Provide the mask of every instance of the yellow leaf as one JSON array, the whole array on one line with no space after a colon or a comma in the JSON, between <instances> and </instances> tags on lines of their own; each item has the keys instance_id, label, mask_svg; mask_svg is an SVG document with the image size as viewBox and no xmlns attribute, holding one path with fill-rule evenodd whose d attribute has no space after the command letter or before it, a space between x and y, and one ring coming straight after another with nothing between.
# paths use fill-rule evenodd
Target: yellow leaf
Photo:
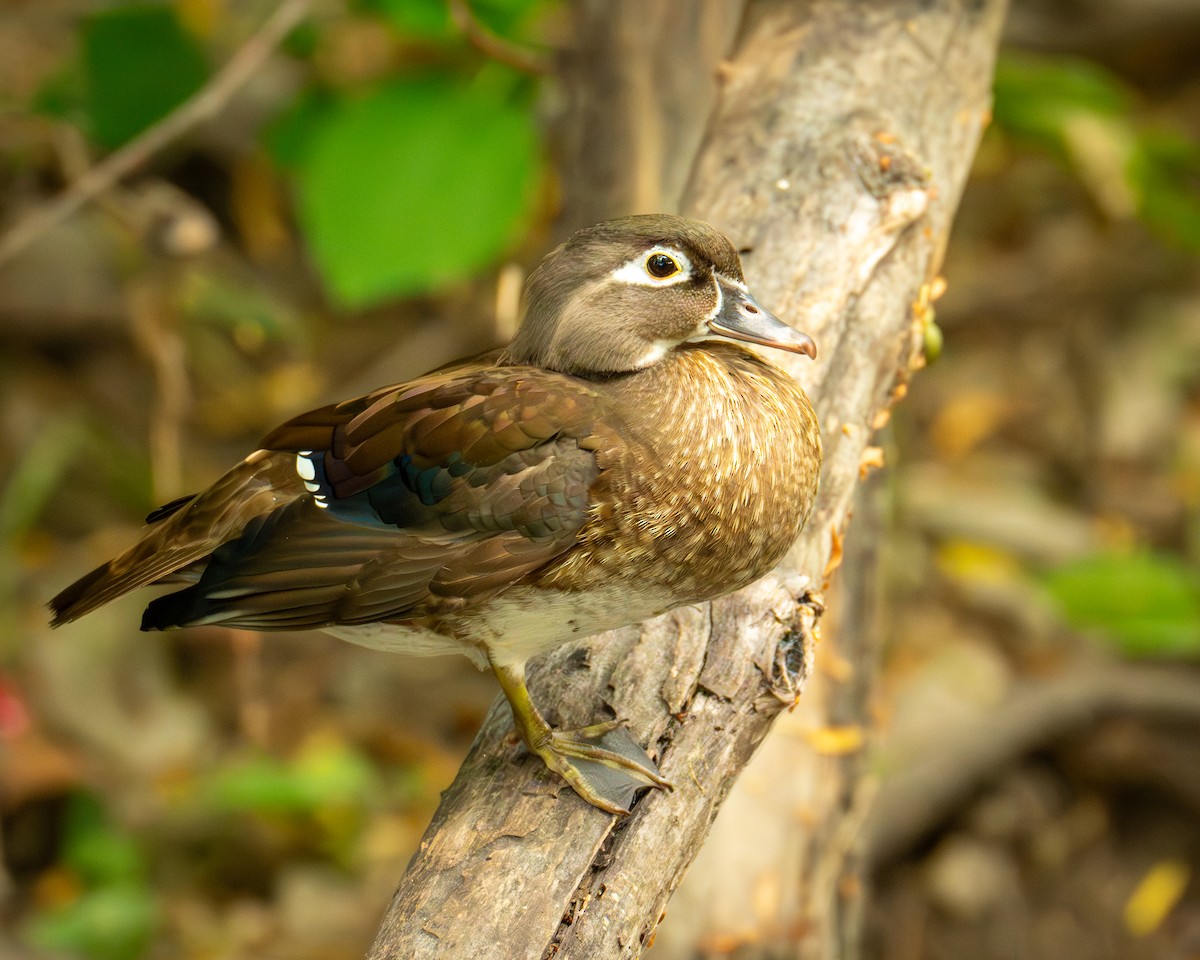
<instances>
[{"instance_id":1,"label":"yellow leaf","mask_svg":"<svg viewBox=\"0 0 1200 960\"><path fill-rule=\"evenodd\" d=\"M1127 928L1134 936L1147 936L1156 930L1181 898L1190 880L1190 867L1180 860L1163 860L1154 865L1144 876L1131 894L1124 907L1124 920Z\"/></svg>"},{"instance_id":2,"label":"yellow leaf","mask_svg":"<svg viewBox=\"0 0 1200 960\"><path fill-rule=\"evenodd\" d=\"M855 725L847 726L831 726L807 732L806 738L811 747L819 754L831 756L840 756L850 754L863 748L865 737L862 727Z\"/></svg>"},{"instance_id":3,"label":"yellow leaf","mask_svg":"<svg viewBox=\"0 0 1200 960\"><path fill-rule=\"evenodd\" d=\"M998 430L1011 414L1013 400L1002 393L980 390L968 390L955 395L940 411L931 426L929 433L933 445L944 460L960 460Z\"/></svg>"},{"instance_id":4,"label":"yellow leaf","mask_svg":"<svg viewBox=\"0 0 1200 960\"><path fill-rule=\"evenodd\" d=\"M258 262L265 262L287 250L292 239L287 222L286 203L280 183L271 165L261 154L253 153L241 157L231 164L231 213L245 247L251 258Z\"/></svg>"},{"instance_id":5,"label":"yellow leaf","mask_svg":"<svg viewBox=\"0 0 1200 960\"><path fill-rule=\"evenodd\" d=\"M1020 563L1012 553L990 546L962 540L951 540L940 546L936 556L937 567L946 577L960 581L999 584L1015 582L1023 575Z\"/></svg>"},{"instance_id":6,"label":"yellow leaf","mask_svg":"<svg viewBox=\"0 0 1200 960\"><path fill-rule=\"evenodd\" d=\"M83 893L83 885L81 879L74 871L64 867L56 866L46 870L38 877L33 889L33 900L35 905L43 909L53 909L74 902Z\"/></svg>"},{"instance_id":7,"label":"yellow leaf","mask_svg":"<svg viewBox=\"0 0 1200 960\"><path fill-rule=\"evenodd\" d=\"M199 37L208 38L214 34L218 23L226 15L225 0L176 0L175 7L180 20L188 30Z\"/></svg>"}]
</instances>

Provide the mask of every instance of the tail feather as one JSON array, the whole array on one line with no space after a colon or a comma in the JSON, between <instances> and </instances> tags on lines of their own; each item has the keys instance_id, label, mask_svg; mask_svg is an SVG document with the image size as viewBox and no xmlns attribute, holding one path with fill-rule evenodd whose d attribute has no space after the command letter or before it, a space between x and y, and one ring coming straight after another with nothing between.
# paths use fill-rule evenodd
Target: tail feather
<instances>
[{"instance_id":1,"label":"tail feather","mask_svg":"<svg viewBox=\"0 0 1200 960\"><path fill-rule=\"evenodd\" d=\"M68 623L135 589L162 581L177 579L177 575L205 561L218 546L241 535L246 525L304 492L294 471L292 457L260 451L236 466L198 497L176 500L151 514L151 524L138 542L117 557L90 572L57 594L47 605L53 615L51 623L55 627Z\"/></svg>"},{"instance_id":2,"label":"tail feather","mask_svg":"<svg viewBox=\"0 0 1200 960\"><path fill-rule=\"evenodd\" d=\"M53 614L51 626L56 627L75 619L105 600L91 603L91 598L104 591L104 584L111 581L113 561L108 561L77 580L54 597L46 604Z\"/></svg>"},{"instance_id":3,"label":"tail feather","mask_svg":"<svg viewBox=\"0 0 1200 960\"><path fill-rule=\"evenodd\" d=\"M191 543L173 549L157 550L159 537L148 537L116 558L103 564L70 585L46 604L53 614L50 626L57 627L74 620L139 587L150 585L207 556L217 544L205 540Z\"/></svg>"}]
</instances>

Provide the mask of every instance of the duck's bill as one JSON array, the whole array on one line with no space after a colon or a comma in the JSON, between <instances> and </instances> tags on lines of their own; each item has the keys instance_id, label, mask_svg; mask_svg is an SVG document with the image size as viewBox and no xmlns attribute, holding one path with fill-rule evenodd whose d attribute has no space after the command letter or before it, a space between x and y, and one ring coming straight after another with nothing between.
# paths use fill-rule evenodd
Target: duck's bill
<instances>
[{"instance_id":1,"label":"duck's bill","mask_svg":"<svg viewBox=\"0 0 1200 960\"><path fill-rule=\"evenodd\" d=\"M816 359L816 343L811 337L790 327L757 302L753 296L740 285L720 278L717 283L722 296L722 303L717 313L709 322L709 328L715 334L734 339L806 355L812 359Z\"/></svg>"}]
</instances>

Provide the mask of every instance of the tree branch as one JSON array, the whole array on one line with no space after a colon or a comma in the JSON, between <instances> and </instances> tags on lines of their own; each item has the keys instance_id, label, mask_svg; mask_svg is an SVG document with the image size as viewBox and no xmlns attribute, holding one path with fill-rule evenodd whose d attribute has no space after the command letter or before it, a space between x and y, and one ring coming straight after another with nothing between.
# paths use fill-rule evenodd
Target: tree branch
<instances>
[{"instance_id":1,"label":"tree branch","mask_svg":"<svg viewBox=\"0 0 1200 960\"><path fill-rule=\"evenodd\" d=\"M995 711L961 727L943 730L908 768L888 780L880 792L871 817L867 855L873 869L907 852L999 773L1032 752L1076 732L1093 728L1100 719L1125 713L1149 719L1174 718L1200 724L1200 692L1192 675L1156 665L1118 663L1070 670L1061 677L1018 689L1006 702L1002 711Z\"/></svg>"},{"instance_id":2,"label":"tree branch","mask_svg":"<svg viewBox=\"0 0 1200 960\"><path fill-rule=\"evenodd\" d=\"M60 224L90 201L113 186L166 147L198 125L218 114L228 101L258 70L272 52L307 13L310 0L283 0L273 12L207 84L173 111L79 177L57 196L22 219L0 239L0 265L12 259L42 235Z\"/></svg>"},{"instance_id":3,"label":"tree branch","mask_svg":"<svg viewBox=\"0 0 1200 960\"><path fill-rule=\"evenodd\" d=\"M518 46L492 32L478 20L471 9L469 0L448 0L451 16L456 26L471 45L484 54L519 71L535 75L543 75L551 72L554 62L550 55Z\"/></svg>"},{"instance_id":4,"label":"tree branch","mask_svg":"<svg viewBox=\"0 0 1200 960\"><path fill-rule=\"evenodd\" d=\"M669 897L698 848L734 779L780 712L811 681L795 708L819 727L825 718L821 696L826 680L812 673L812 646L819 607L806 592L819 585L844 530L873 426L919 360L919 290L936 275L952 215L989 110L991 73L1004 7L1002 0L845 0L808 3L761 0L750 3L737 53L724 68L720 102L694 166L682 210L723 227L744 251L749 281L767 304L819 339L821 362L795 371L810 389L822 417L827 463L816 513L783 570L738 594L555 652L538 664L531 679L534 697L564 724L593 721L600 701L628 720L633 734L658 752L676 791L646 795L623 823L588 807L515 747L507 708L497 702L402 880L370 955L375 958L636 957L650 943ZM811 763L794 772L810 836L808 861L797 865L810 878L821 843L837 829L842 786L815 751ZM800 956L828 956L828 872L810 883L811 920Z\"/></svg>"}]
</instances>

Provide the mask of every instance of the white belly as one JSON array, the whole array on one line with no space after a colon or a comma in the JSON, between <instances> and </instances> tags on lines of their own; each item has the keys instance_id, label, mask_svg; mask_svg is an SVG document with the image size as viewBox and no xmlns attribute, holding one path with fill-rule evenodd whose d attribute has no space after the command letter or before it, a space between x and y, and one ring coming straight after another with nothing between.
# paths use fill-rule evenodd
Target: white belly
<instances>
[{"instance_id":1,"label":"white belly","mask_svg":"<svg viewBox=\"0 0 1200 960\"><path fill-rule=\"evenodd\" d=\"M341 639L378 650L420 656L459 654L469 657L481 669L487 666L488 656L499 664L516 666L563 643L645 620L672 607L668 597L639 593L627 584L615 584L583 594L523 587L514 588L456 621L454 627L465 639L459 639L416 627L381 623L349 626L339 625L324 627L324 631Z\"/></svg>"},{"instance_id":2,"label":"white belly","mask_svg":"<svg viewBox=\"0 0 1200 960\"><path fill-rule=\"evenodd\" d=\"M416 656L436 656L454 654L467 656L481 669L487 666L485 657L476 646L451 637L416 627L384 623L372 623L357 625L334 625L322 627L322 631L340 639L362 646L381 651Z\"/></svg>"}]
</instances>

